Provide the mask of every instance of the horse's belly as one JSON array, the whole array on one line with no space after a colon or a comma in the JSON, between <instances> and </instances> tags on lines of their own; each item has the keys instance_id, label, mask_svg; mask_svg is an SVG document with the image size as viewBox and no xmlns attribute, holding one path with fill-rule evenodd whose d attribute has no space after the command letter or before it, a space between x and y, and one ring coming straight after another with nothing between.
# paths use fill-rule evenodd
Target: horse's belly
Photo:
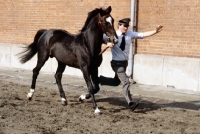
<instances>
[{"instance_id":1,"label":"horse's belly","mask_svg":"<svg viewBox=\"0 0 200 134\"><path fill-rule=\"evenodd\" d=\"M61 60L61 62L66 64L67 65L71 67L79 68L79 64L76 56L72 55L67 55L66 57Z\"/></svg>"},{"instance_id":2,"label":"horse's belly","mask_svg":"<svg viewBox=\"0 0 200 134\"><path fill-rule=\"evenodd\" d=\"M79 63L77 57L73 54L68 54L70 53L66 54L59 54L55 55L55 58L59 61L71 67L77 68L81 68L79 66Z\"/></svg>"},{"instance_id":3,"label":"horse's belly","mask_svg":"<svg viewBox=\"0 0 200 134\"><path fill-rule=\"evenodd\" d=\"M53 55L57 60L58 61L63 63L71 67L77 68L81 68L79 66L79 64L78 60L76 56L71 50L66 47L65 48L62 44L56 43L58 44L54 44L51 49L51 51Z\"/></svg>"}]
</instances>

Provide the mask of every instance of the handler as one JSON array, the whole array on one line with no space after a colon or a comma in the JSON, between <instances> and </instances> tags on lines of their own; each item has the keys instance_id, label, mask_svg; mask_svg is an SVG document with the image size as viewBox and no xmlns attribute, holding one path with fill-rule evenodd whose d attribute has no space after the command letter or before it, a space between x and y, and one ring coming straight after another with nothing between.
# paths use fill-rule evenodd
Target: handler
<instances>
[{"instance_id":1,"label":"handler","mask_svg":"<svg viewBox=\"0 0 200 134\"><path fill-rule=\"evenodd\" d=\"M109 78L102 76L100 76L100 84L103 85L118 86L121 82L123 85L123 89L124 95L129 107L132 109L130 110L135 110L138 104L138 102L133 103L132 98L130 92L130 83L129 78L126 74L126 68L128 64L129 52L130 47L132 39L142 39L146 37L151 36L161 31L163 26L159 25L155 30L144 32L134 32L130 30L128 30L130 19L131 18L125 18L118 21L118 30L116 30L116 32L118 36L118 43L115 45L111 43L108 42L107 45L111 48L112 56L111 66L115 74L114 78ZM108 40L108 38L105 34L104 37L104 41Z\"/></svg>"}]
</instances>

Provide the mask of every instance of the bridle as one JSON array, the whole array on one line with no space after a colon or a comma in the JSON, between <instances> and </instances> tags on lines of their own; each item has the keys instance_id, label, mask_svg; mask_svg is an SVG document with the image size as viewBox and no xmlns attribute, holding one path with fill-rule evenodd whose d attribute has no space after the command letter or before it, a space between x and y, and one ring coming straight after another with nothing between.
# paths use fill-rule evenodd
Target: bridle
<instances>
[{"instance_id":1,"label":"bridle","mask_svg":"<svg viewBox=\"0 0 200 134\"><path fill-rule=\"evenodd\" d=\"M100 14L98 20L98 25L100 30L107 35L106 32L105 26L104 28L102 25L102 24L101 20L108 17L109 16L111 15L109 14L104 16L100 17L102 16ZM109 47L105 47L98 55L99 56L106 51Z\"/></svg>"},{"instance_id":2,"label":"bridle","mask_svg":"<svg viewBox=\"0 0 200 134\"><path fill-rule=\"evenodd\" d=\"M106 34L106 30L105 27L102 26L102 24L101 20L108 17L109 16L111 15L109 14L101 17L101 15L99 15L98 20L98 24L99 28L102 32Z\"/></svg>"}]
</instances>

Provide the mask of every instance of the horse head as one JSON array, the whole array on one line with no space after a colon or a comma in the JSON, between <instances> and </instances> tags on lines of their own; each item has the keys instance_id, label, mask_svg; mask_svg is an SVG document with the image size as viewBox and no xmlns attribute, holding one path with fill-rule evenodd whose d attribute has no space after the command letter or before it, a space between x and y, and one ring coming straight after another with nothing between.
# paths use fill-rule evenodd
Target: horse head
<instances>
[{"instance_id":1,"label":"horse head","mask_svg":"<svg viewBox=\"0 0 200 134\"><path fill-rule=\"evenodd\" d=\"M110 13L112 10L111 6L110 6L106 9L102 9L101 7L100 11L101 10L99 14L99 20L98 22L99 26L103 33L104 33L109 37L109 41L115 44L119 43L118 42L118 37L114 28L114 20L112 16L111 17Z\"/></svg>"}]
</instances>

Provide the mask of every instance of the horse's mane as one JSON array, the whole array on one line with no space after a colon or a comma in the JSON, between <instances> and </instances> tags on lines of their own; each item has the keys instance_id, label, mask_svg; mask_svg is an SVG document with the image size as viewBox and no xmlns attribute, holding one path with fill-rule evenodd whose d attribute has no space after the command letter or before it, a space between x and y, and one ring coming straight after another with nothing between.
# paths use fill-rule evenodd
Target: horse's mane
<instances>
[{"instance_id":1,"label":"horse's mane","mask_svg":"<svg viewBox=\"0 0 200 134\"><path fill-rule=\"evenodd\" d=\"M88 16L86 20L84 25L80 31L81 32L85 31L86 30L88 25L92 18L98 14L99 12L100 14L101 8L99 9L97 8L95 9L87 14L89 15Z\"/></svg>"}]
</instances>

